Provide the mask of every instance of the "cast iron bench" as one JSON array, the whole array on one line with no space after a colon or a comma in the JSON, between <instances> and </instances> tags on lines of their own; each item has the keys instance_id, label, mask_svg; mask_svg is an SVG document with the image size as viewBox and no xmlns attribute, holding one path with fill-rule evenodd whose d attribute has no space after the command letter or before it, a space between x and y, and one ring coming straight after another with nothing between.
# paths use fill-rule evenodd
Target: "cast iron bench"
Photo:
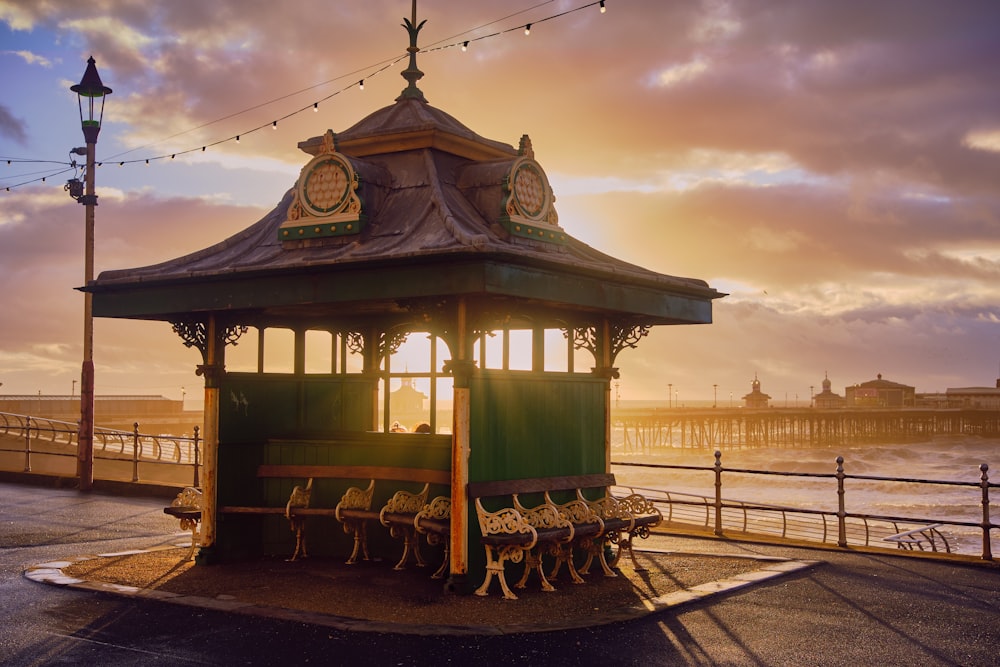
<instances>
[{"instance_id":1,"label":"cast iron bench","mask_svg":"<svg viewBox=\"0 0 1000 667\"><path fill-rule=\"evenodd\" d=\"M306 488L295 487L285 507L259 507L225 506L219 508L219 512L225 514L285 514L296 534L296 549L291 560L307 555L304 529L306 516L333 516L341 523L345 532L354 538L354 547L347 564L357 563L360 554L365 561L370 559L367 543L367 523L378 520L388 527L394 537L405 539L403 556L396 567L400 570L413 552L419 564L423 565L414 535L414 519L424 504L430 483L450 485L450 475L448 471L426 469L376 466L298 465L263 464L258 467L257 476L261 478L309 479ZM368 488L349 487L334 508L309 507L311 484L314 478L369 479ZM371 509L376 481L391 481L425 483L422 492L397 491L382 510Z\"/></svg>"},{"instance_id":2,"label":"cast iron bench","mask_svg":"<svg viewBox=\"0 0 1000 667\"><path fill-rule=\"evenodd\" d=\"M504 565L508 561L516 563L525 560L524 574L515 587L524 589L532 571L537 572L544 592L555 590L543 572L541 558L545 552L555 557L555 565L550 576L554 578L564 562L574 583L583 583L579 573L587 574L594 558L598 559L606 576L615 576L611 568L619 561L622 550L627 551L638 569L632 549L632 538L648 537L650 528L663 520L660 512L639 493L616 499L605 492L593 501L585 496L583 490L615 486L614 474L596 474L469 483L468 489L476 507L487 560L485 581L475 592L485 597L494 576L498 579L505 598L517 599L506 583ZM481 498L511 496L511 505L491 513L482 506ZM544 502L532 508L523 507L518 496L523 494L543 494ZM587 560L579 570L574 567L573 547L581 548L587 552ZM620 547L609 567L604 555L605 541ZM573 494L576 498L560 504L553 501L551 495L558 492Z\"/></svg>"},{"instance_id":3,"label":"cast iron bench","mask_svg":"<svg viewBox=\"0 0 1000 667\"><path fill-rule=\"evenodd\" d=\"M413 526L416 533L425 535L428 544L434 545L444 543L444 555L442 563L432 576L433 580L443 578L449 567L450 541L450 524L451 498L446 496L437 496L429 503L423 506L413 519Z\"/></svg>"},{"instance_id":4,"label":"cast iron bench","mask_svg":"<svg viewBox=\"0 0 1000 667\"><path fill-rule=\"evenodd\" d=\"M200 490L194 487L185 487L176 497L169 506L164 508L164 513L179 519L181 530L191 531L191 545L185 560L190 560L198 543L198 536L202 511L202 494Z\"/></svg>"}]
</instances>

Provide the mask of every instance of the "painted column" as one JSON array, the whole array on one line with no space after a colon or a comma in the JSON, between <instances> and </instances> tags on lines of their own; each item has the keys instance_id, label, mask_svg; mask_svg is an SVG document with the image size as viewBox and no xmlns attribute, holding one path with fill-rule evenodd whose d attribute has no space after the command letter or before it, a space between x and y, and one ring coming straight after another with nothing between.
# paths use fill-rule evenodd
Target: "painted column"
<instances>
[{"instance_id":1,"label":"painted column","mask_svg":"<svg viewBox=\"0 0 1000 667\"><path fill-rule=\"evenodd\" d=\"M216 538L216 516L217 502L220 384L223 365L220 341L215 315L210 315L206 328L205 347L205 365L198 368L197 373L205 377L204 402L203 455L201 546L203 550L214 545ZM199 562L202 557L199 553Z\"/></svg>"},{"instance_id":2,"label":"painted column","mask_svg":"<svg viewBox=\"0 0 1000 667\"><path fill-rule=\"evenodd\" d=\"M475 363L469 358L466 304L464 298L458 303L457 328L454 342L457 359L446 361L445 368L453 375L453 411L451 473L450 571L447 589L452 592L463 592L467 591L469 510L467 488L469 477L470 431L470 382Z\"/></svg>"},{"instance_id":3,"label":"painted column","mask_svg":"<svg viewBox=\"0 0 1000 667\"><path fill-rule=\"evenodd\" d=\"M608 318L603 318L599 342L599 357L596 361L597 365L595 372L605 380L604 391L604 438L605 472L610 473L611 457L611 411L612 397L611 386L612 380L620 377L618 369L611 366L614 361L611 346L611 326Z\"/></svg>"}]
</instances>

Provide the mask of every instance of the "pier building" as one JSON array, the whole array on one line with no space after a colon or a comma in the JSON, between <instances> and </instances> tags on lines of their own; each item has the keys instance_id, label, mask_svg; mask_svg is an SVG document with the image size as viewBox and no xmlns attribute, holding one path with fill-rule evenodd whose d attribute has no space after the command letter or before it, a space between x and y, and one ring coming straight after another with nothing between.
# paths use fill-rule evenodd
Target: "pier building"
<instances>
[{"instance_id":1,"label":"pier building","mask_svg":"<svg viewBox=\"0 0 1000 667\"><path fill-rule=\"evenodd\" d=\"M915 387L883 379L881 372L875 379L851 386L848 386L845 390L846 405L850 407L877 407L888 408L915 407Z\"/></svg>"},{"instance_id":2,"label":"pier building","mask_svg":"<svg viewBox=\"0 0 1000 667\"><path fill-rule=\"evenodd\" d=\"M771 396L761 391L761 384L756 374L751 384L752 389L751 392L743 396L744 406L749 409L761 409L768 408Z\"/></svg>"},{"instance_id":3,"label":"pier building","mask_svg":"<svg viewBox=\"0 0 1000 667\"><path fill-rule=\"evenodd\" d=\"M826 373L822 384L822 391L814 396L812 402L814 407L818 409L835 409L844 407L846 403L845 398L837 394L832 391L832 383Z\"/></svg>"}]
</instances>

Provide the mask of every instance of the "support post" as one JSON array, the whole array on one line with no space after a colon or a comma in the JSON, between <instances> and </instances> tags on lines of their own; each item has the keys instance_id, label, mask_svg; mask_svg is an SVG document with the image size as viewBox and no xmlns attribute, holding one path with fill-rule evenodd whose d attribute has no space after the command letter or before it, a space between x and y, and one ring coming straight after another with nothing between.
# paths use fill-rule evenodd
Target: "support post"
<instances>
[{"instance_id":1,"label":"support post","mask_svg":"<svg viewBox=\"0 0 1000 667\"><path fill-rule=\"evenodd\" d=\"M200 443L199 436L200 427L196 424L193 429L193 457L194 463L193 482L192 486L196 488L200 488L200 470L199 472L200 461L199 457L200 453Z\"/></svg>"},{"instance_id":2,"label":"support post","mask_svg":"<svg viewBox=\"0 0 1000 667\"><path fill-rule=\"evenodd\" d=\"M984 463L980 465L981 475L982 503L982 519L983 543L983 549L982 558L985 560L992 560L991 541L991 530L990 513L988 464Z\"/></svg>"},{"instance_id":3,"label":"support post","mask_svg":"<svg viewBox=\"0 0 1000 667\"><path fill-rule=\"evenodd\" d=\"M471 379L475 363L468 358L468 337L466 301L462 299L458 302L457 327L453 352L457 358L446 362L445 367L453 375L453 424L451 474L451 496L449 574L446 590L456 593L467 593L469 509L467 486L469 480Z\"/></svg>"},{"instance_id":4,"label":"support post","mask_svg":"<svg viewBox=\"0 0 1000 667\"><path fill-rule=\"evenodd\" d=\"M715 476L715 499L714 503L715 519L714 534L721 537L723 533L722 504L722 469L721 458L722 454L720 450L716 450L714 454L715 460L714 468Z\"/></svg>"},{"instance_id":5,"label":"support post","mask_svg":"<svg viewBox=\"0 0 1000 667\"><path fill-rule=\"evenodd\" d=\"M202 512L201 545L202 549L209 548L214 545L216 537L216 525L219 419L221 368L220 349L216 318L214 314L209 316L206 329L205 354L206 365L199 368L199 373L205 376L204 405L204 431L203 436L204 458L204 483L202 491Z\"/></svg>"},{"instance_id":6,"label":"support post","mask_svg":"<svg viewBox=\"0 0 1000 667\"><path fill-rule=\"evenodd\" d=\"M25 447L24 451L25 455L24 460L24 472L31 472L30 455L31 451L30 442L31 418L30 416L26 416L25 421Z\"/></svg>"},{"instance_id":7,"label":"support post","mask_svg":"<svg viewBox=\"0 0 1000 667\"><path fill-rule=\"evenodd\" d=\"M132 482L138 482L139 480L138 470L139 450L139 426L138 422L134 422L133 427L133 443L132 476Z\"/></svg>"},{"instance_id":8,"label":"support post","mask_svg":"<svg viewBox=\"0 0 1000 667\"><path fill-rule=\"evenodd\" d=\"M836 477L837 481L838 507L838 546L842 548L847 548L846 523L845 496L844 480L846 476L844 472L843 464L844 460L842 456L838 456L836 460L837 464L837 468Z\"/></svg>"}]
</instances>

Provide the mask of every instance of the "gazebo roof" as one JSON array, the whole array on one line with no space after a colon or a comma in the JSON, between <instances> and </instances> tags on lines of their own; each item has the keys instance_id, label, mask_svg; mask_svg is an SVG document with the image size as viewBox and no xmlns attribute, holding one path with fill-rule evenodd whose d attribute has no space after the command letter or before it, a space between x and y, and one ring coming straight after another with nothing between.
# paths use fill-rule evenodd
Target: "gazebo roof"
<instances>
[{"instance_id":1,"label":"gazebo roof","mask_svg":"<svg viewBox=\"0 0 1000 667\"><path fill-rule=\"evenodd\" d=\"M206 249L153 266L103 272L86 289L94 293L94 315L175 321L201 312L237 312L272 321L294 321L333 314L396 312L405 300L465 296L488 302L535 302L543 312L558 311L562 316L594 312L651 324L711 322L711 300L724 296L700 280L663 275L614 258L573 238L559 224L551 188L525 134L518 148L481 137L454 118L417 97L403 95L392 105L379 109L339 135L329 131L298 144L312 159L275 209L246 229Z\"/></svg>"}]
</instances>

